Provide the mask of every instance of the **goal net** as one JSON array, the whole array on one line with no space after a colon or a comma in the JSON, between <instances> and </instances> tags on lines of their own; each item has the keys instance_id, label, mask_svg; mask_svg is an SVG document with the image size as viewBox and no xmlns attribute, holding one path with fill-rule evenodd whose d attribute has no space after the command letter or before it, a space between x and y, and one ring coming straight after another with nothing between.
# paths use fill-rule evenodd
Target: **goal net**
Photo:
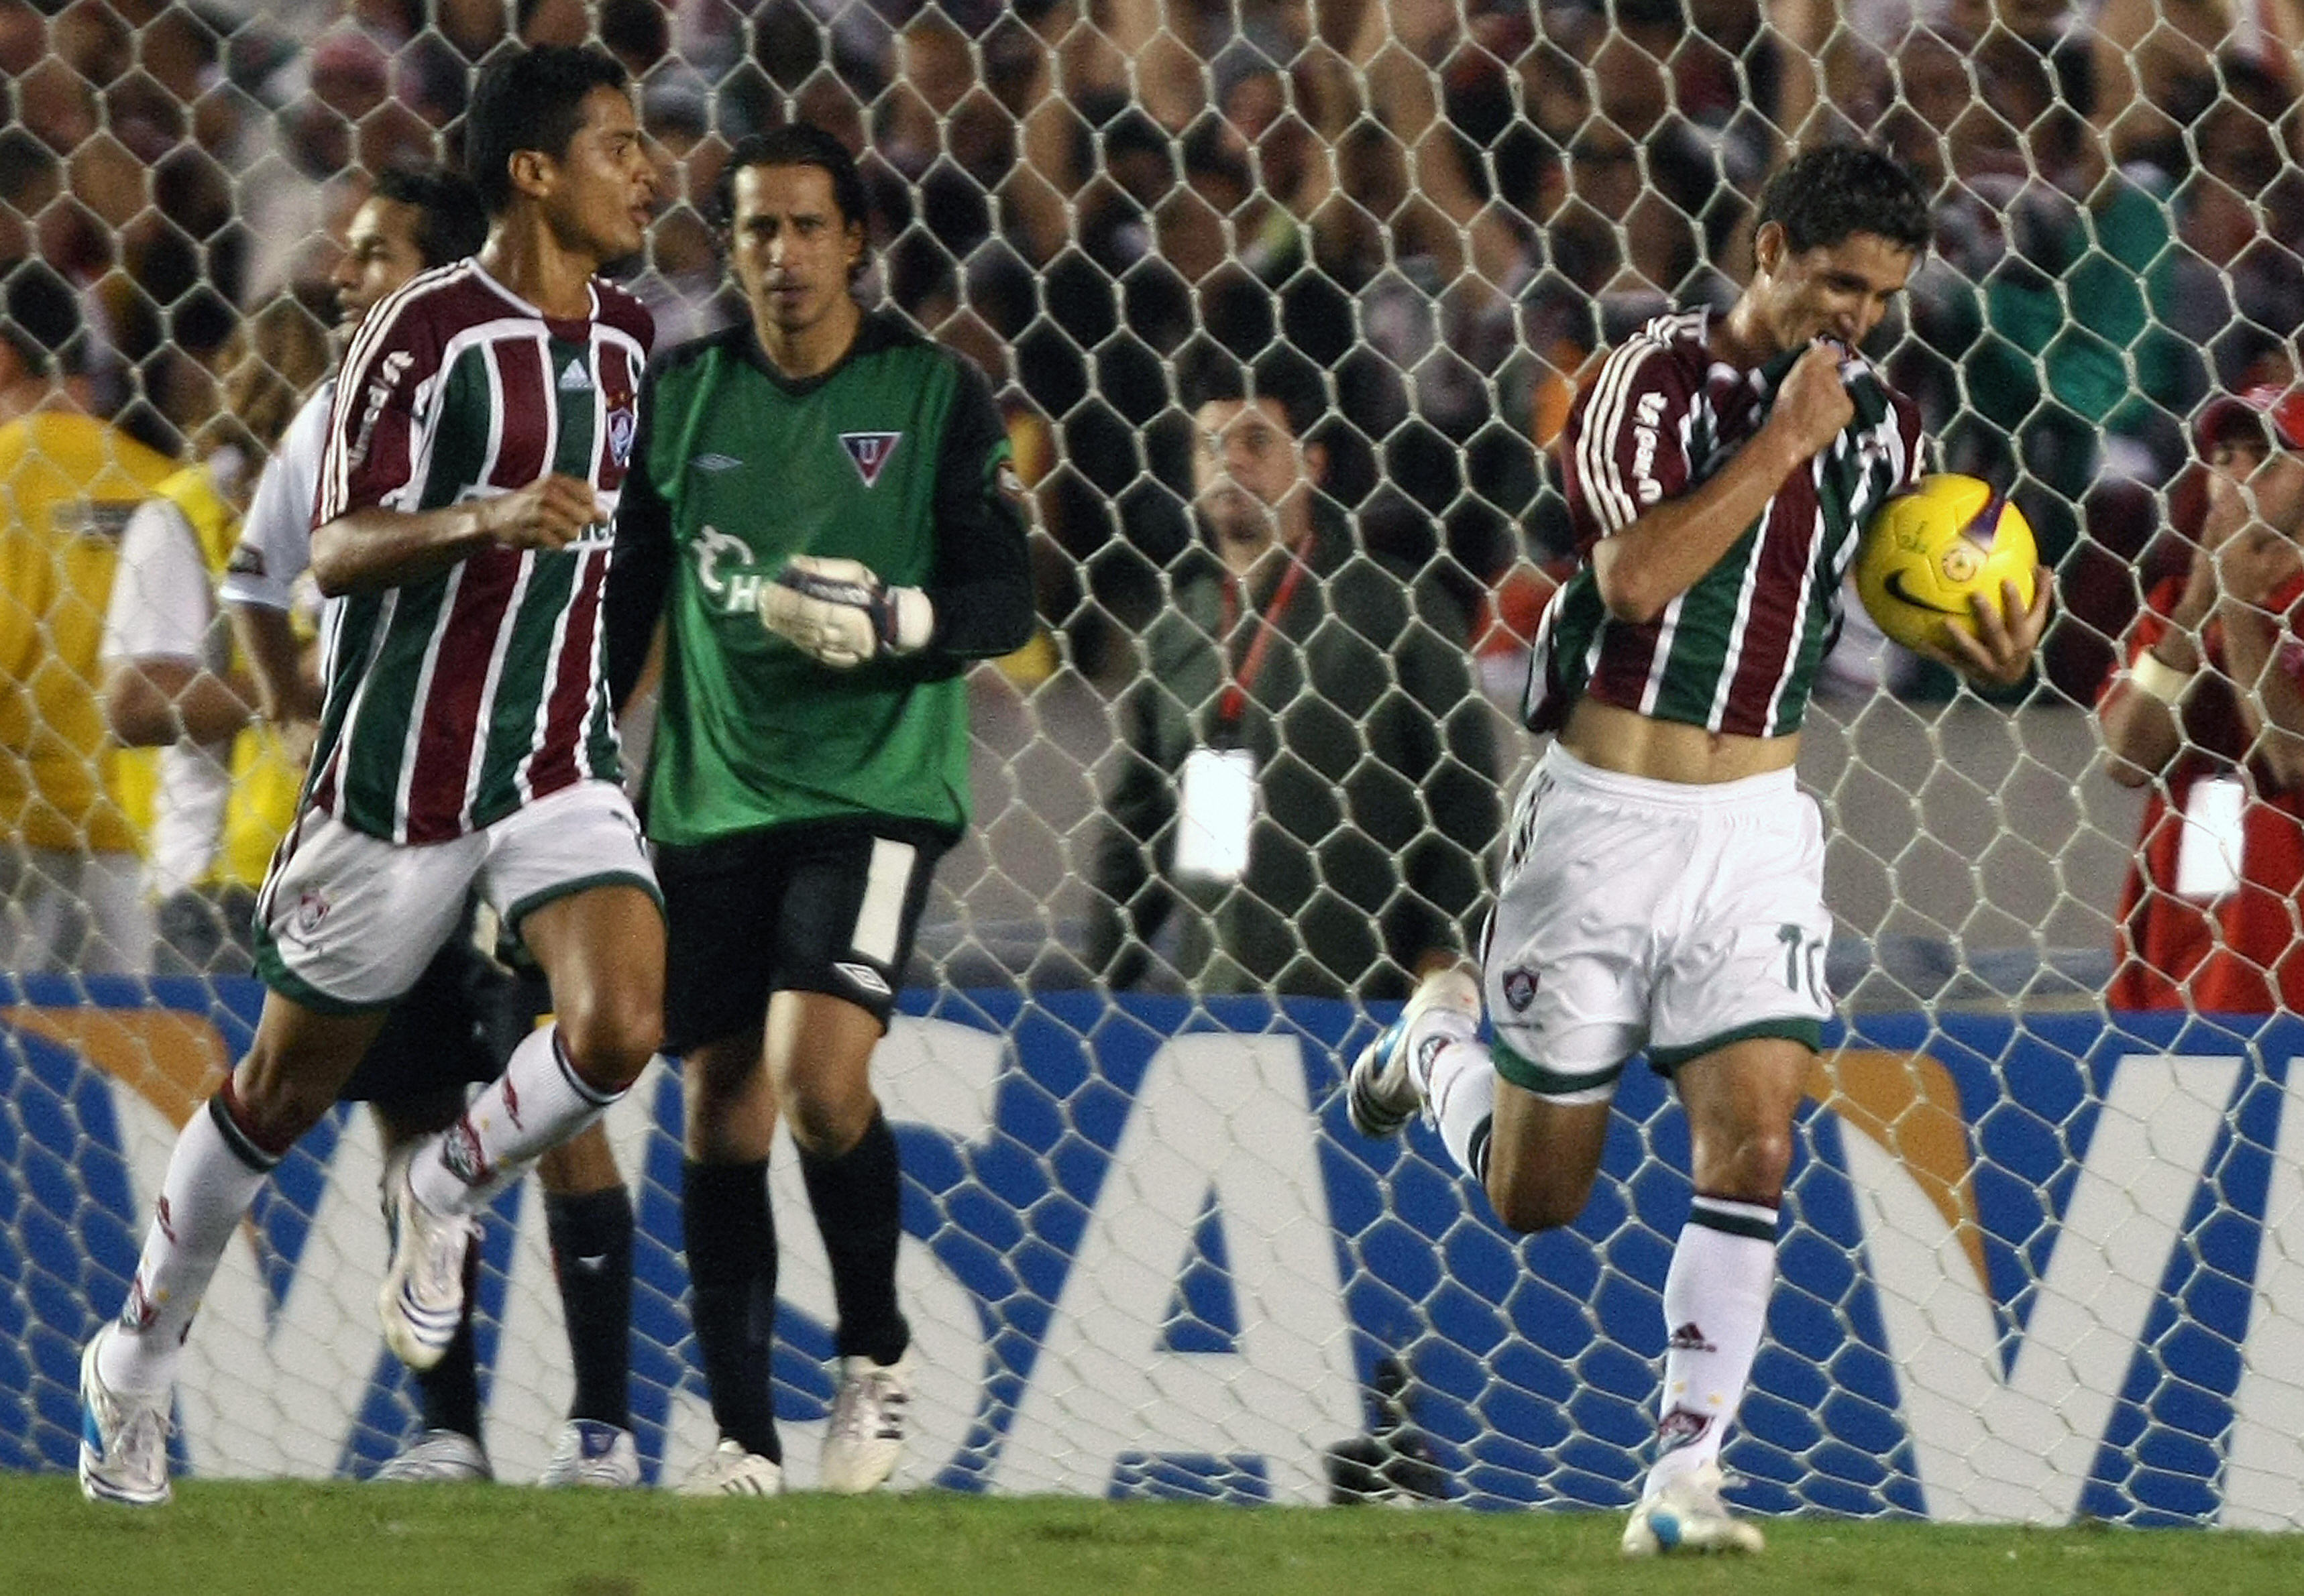
<instances>
[{"instance_id":1,"label":"goal net","mask_svg":"<svg viewBox=\"0 0 2304 1596\"><path fill-rule=\"evenodd\" d=\"M1438 628L1463 676L1447 747L1494 748L1475 786L1506 798L1538 748L1513 722L1532 614L1570 549L1552 443L1597 356L1669 303L1726 305L1746 275L1758 185L1792 142L1865 135L1893 150L1934 197L1937 241L1870 352L1923 410L1942 464L2011 491L2058 575L2059 610L2035 681L1988 701L1877 636L1854 604L1807 728L1799 774L1825 811L1834 1023L1800 1117L1768 1337L1726 1461L1758 1510L2292 1527L2304 1512L2304 1130L2279 960L2294 931L2298 846L2266 847L2252 806L2296 808L2275 722L2304 644L2284 611L2266 674L2234 688L2222 651L2198 678L2234 707L2218 729L2190 714L2157 773L2113 761L2095 705L2153 591L2181 588L2210 503L2194 428L2212 398L2291 385L2304 311L2296 7L2283 0L1822 5L1805 0L600 0L0 1L0 224L11 393L0 651L0 1467L72 1466L78 1347L121 1302L175 1129L247 1045L262 992L231 957L155 958L152 773L105 733L103 623L125 516L171 471L266 445L262 421L321 375L338 234L377 171L452 156L473 65L510 39L603 42L633 71L666 202L633 277L668 342L726 324L732 307L703 203L734 139L798 116L830 128L862 156L872 203L867 302L891 304L989 375L1033 501L1037 639L971 676L976 829L942 866L902 1009L874 1068L906 1166L901 1291L922 1356L902 1486L1226 1499L1614 1507L1629 1502L1651 1445L1666 1260L1690 1198L1685 1126L1652 1073L1628 1069L1594 1202L1571 1230L1513 1237L1420 1127L1399 1145L1360 1140L1343 1119L1342 1068L1405 991L1394 948L1335 967L1307 911L1268 916L1302 951L1259 975L1226 941L1251 890L1181 890L1164 925L1114 920L1105 858L1134 705L1167 690L1143 644L1207 554L1193 493L1190 367L1286 351L1318 381L1313 446L1324 511ZM412 1432L409 1388L377 1334L376 1133L343 1110L292 1155L228 1256L188 1347L174 1447L196 1475L366 1475ZM686 1310L676 1074L656 1066L608 1122L638 1214L632 1423L649 1479L677 1480L715 1440ZM531 1184L489 1216L479 1298L487 1439L501 1478L534 1476L571 1391L540 1202ZM832 1391L830 1280L788 1144L772 1175L784 1259L775 1395L794 1485L809 1485ZM1373 922L1416 896L1410 839L1355 832L1341 795L1381 757L1374 708L1345 715L1318 787L1344 815L1304 857L1376 858L1383 891L1335 899ZM2209 944L2224 975L2140 981L2122 938L2142 838L2165 855L2154 892ZM64 396L112 425L99 461L47 425ZM1422 904L1472 935L1477 905ZM1407 771L1420 828L1446 822Z\"/></svg>"}]
</instances>

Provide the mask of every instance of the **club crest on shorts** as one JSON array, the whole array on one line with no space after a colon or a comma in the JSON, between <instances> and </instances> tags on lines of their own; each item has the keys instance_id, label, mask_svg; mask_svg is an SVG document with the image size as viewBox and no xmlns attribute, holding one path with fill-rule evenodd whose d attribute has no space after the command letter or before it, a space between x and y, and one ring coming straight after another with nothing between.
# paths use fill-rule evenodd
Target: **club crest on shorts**
<instances>
[{"instance_id":1,"label":"club crest on shorts","mask_svg":"<svg viewBox=\"0 0 2304 1596\"><path fill-rule=\"evenodd\" d=\"M873 486L903 437L902 432L846 432L839 435L839 440L854 465L863 484L868 489Z\"/></svg>"},{"instance_id":2,"label":"club crest on shorts","mask_svg":"<svg viewBox=\"0 0 2304 1596\"><path fill-rule=\"evenodd\" d=\"M309 942L316 938L331 909L331 903L325 896L316 891L308 891L300 894L288 932L300 941Z\"/></svg>"},{"instance_id":3,"label":"club crest on shorts","mask_svg":"<svg viewBox=\"0 0 2304 1596\"><path fill-rule=\"evenodd\" d=\"M1539 978L1535 972L1524 967L1514 967L1506 971L1502 979L1502 988L1507 1004L1515 1013L1523 1012L1533 1003L1538 991Z\"/></svg>"}]
</instances>

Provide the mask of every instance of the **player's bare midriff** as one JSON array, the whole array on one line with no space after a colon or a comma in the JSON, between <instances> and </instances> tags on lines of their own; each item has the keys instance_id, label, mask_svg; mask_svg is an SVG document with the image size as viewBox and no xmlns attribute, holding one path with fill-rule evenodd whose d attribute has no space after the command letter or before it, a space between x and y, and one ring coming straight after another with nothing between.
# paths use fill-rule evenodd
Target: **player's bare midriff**
<instances>
[{"instance_id":1,"label":"player's bare midriff","mask_svg":"<svg viewBox=\"0 0 2304 1596\"><path fill-rule=\"evenodd\" d=\"M1662 721L1587 697L1577 702L1558 738L1562 747L1588 765L1619 773L1684 784L1717 784L1787 768L1796 762L1800 740L1797 733L1770 739L1719 733L1692 724Z\"/></svg>"}]
</instances>

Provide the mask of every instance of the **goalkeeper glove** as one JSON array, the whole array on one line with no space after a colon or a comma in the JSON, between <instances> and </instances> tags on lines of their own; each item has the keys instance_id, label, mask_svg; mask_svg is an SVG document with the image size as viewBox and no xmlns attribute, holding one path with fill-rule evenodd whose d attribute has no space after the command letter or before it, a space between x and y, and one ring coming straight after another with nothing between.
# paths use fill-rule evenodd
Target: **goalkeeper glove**
<instances>
[{"instance_id":1,"label":"goalkeeper glove","mask_svg":"<svg viewBox=\"0 0 2304 1596\"><path fill-rule=\"evenodd\" d=\"M868 567L850 559L793 556L775 578L762 588L758 609L764 627L826 666L843 670L883 654L894 656L914 653L926 646L933 630L934 611L926 593L915 587L888 587Z\"/></svg>"}]
</instances>

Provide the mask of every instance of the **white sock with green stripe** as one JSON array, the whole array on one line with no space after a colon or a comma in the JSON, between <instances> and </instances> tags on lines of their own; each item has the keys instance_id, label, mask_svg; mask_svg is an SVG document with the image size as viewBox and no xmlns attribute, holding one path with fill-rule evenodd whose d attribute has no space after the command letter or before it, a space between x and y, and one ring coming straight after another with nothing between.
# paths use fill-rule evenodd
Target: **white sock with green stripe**
<instances>
[{"instance_id":1,"label":"white sock with green stripe","mask_svg":"<svg viewBox=\"0 0 2304 1596\"><path fill-rule=\"evenodd\" d=\"M189 1119L174 1148L126 1304L98 1352L98 1376L114 1389L143 1393L164 1391L173 1385L181 1347L223 1255L284 1150L259 1146L248 1130L229 1077L216 1094Z\"/></svg>"},{"instance_id":2,"label":"white sock with green stripe","mask_svg":"<svg viewBox=\"0 0 2304 1596\"><path fill-rule=\"evenodd\" d=\"M1436 1011L1425 1015L1418 1034L1408 1038L1411 1073L1417 1077L1426 1105L1453 1161L1477 1182L1485 1185L1495 1093L1495 1075L1490 1050L1474 1039L1448 1040L1426 1054L1420 1045L1433 1039L1425 1028L1449 1019L1470 1025L1461 1016Z\"/></svg>"},{"instance_id":3,"label":"white sock with green stripe","mask_svg":"<svg viewBox=\"0 0 2304 1596\"><path fill-rule=\"evenodd\" d=\"M1671 1481L1717 1459L1728 1428L1743 1398L1762 1334L1776 1271L1776 1207L1698 1194L1676 1243L1663 1291L1663 1304L1668 1336L1657 1432L1657 1453L1646 1490L1652 1496Z\"/></svg>"},{"instance_id":4,"label":"white sock with green stripe","mask_svg":"<svg viewBox=\"0 0 2304 1596\"><path fill-rule=\"evenodd\" d=\"M502 1076L479 1092L458 1123L419 1150L409 1174L415 1197L437 1214L473 1214L546 1151L577 1134L606 1110L622 1094L603 1093L579 1077L560 1043L555 1024L533 1031L517 1045Z\"/></svg>"}]
</instances>

